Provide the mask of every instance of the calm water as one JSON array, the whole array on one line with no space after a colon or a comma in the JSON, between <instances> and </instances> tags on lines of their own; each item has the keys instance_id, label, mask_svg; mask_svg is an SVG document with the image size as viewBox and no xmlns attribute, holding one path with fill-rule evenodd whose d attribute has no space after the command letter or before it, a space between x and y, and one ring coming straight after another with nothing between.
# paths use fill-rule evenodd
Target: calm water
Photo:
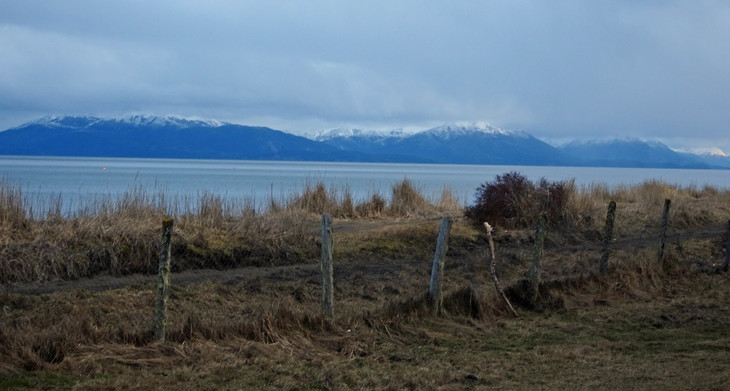
<instances>
[{"instance_id":1,"label":"calm water","mask_svg":"<svg viewBox=\"0 0 730 391\"><path fill-rule=\"evenodd\" d=\"M389 198L392 185L407 178L417 186L423 194L434 199L439 198L445 185L451 189L463 204L472 204L476 187L485 182L493 180L495 176L510 171L518 171L533 181L544 177L552 181L574 179L579 187L595 183L613 186L635 184L654 179L684 186L730 188L730 171L710 170L648 169L560 167L452 165L367 163L291 162L210 160L99 158L31 157L16 157L0 156L0 176L5 182L22 188L23 194L36 211L42 211L51 200L60 198L64 212L73 212L94 200L115 199L131 189L142 189L149 194L165 193L169 199L188 200L191 206L203 194L220 195L224 200L236 202L250 202L260 208L272 199L284 201L310 184L321 182L341 193L347 188L356 202L367 198L375 192Z\"/></svg>"}]
</instances>

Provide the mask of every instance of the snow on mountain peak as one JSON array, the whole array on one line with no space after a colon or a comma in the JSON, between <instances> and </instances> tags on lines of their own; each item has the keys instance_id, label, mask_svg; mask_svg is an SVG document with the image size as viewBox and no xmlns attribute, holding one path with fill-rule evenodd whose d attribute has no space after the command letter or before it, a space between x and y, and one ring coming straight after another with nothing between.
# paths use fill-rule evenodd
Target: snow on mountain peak
<instances>
[{"instance_id":1,"label":"snow on mountain peak","mask_svg":"<svg viewBox=\"0 0 730 391\"><path fill-rule=\"evenodd\" d=\"M135 126L172 126L180 128L188 128L193 126L208 127L218 127L228 124L225 122L214 120L206 120L194 118L185 118L168 115L164 116L151 115L147 114L137 114L110 118L102 118L94 116L72 115L49 115L37 120L21 126L30 125L41 125L51 127L77 129L82 129L96 124L108 122L115 122Z\"/></svg>"},{"instance_id":2,"label":"snow on mountain peak","mask_svg":"<svg viewBox=\"0 0 730 391\"><path fill-rule=\"evenodd\" d=\"M726 154L723 150L717 147L710 147L706 148L694 148L686 150L690 153L698 155L710 156L725 157L730 157L730 155Z\"/></svg>"},{"instance_id":3,"label":"snow on mountain peak","mask_svg":"<svg viewBox=\"0 0 730 391\"><path fill-rule=\"evenodd\" d=\"M338 138L365 137L387 138L392 137L403 137L407 135L407 133L400 129L390 130L364 130L356 128L334 128L336 129L323 130L315 133L308 138L318 141L323 141Z\"/></svg>"},{"instance_id":4,"label":"snow on mountain peak","mask_svg":"<svg viewBox=\"0 0 730 391\"><path fill-rule=\"evenodd\" d=\"M74 128L82 128L102 120L101 118L90 116L68 115L61 115L56 114L45 116L37 120L21 125L21 127L28 125L41 125L51 127Z\"/></svg>"},{"instance_id":5,"label":"snow on mountain peak","mask_svg":"<svg viewBox=\"0 0 730 391\"><path fill-rule=\"evenodd\" d=\"M435 128L424 131L424 132L444 137L449 137L473 133L481 133L493 135L521 135L523 132L515 131L509 131L495 127L486 122L458 122L454 123L448 123Z\"/></svg>"},{"instance_id":6,"label":"snow on mountain peak","mask_svg":"<svg viewBox=\"0 0 730 391\"><path fill-rule=\"evenodd\" d=\"M584 147L599 146L597 147L616 145L622 146L631 145L646 145L655 148L668 148L666 145L659 141L655 140L643 140L637 137L629 136L630 137L618 138L603 138L583 140L577 139L563 145L563 147L578 147L582 146Z\"/></svg>"},{"instance_id":7,"label":"snow on mountain peak","mask_svg":"<svg viewBox=\"0 0 730 391\"><path fill-rule=\"evenodd\" d=\"M186 118L168 115L163 116L141 114L137 115L133 115L116 118L115 120L122 123L138 126L147 126L151 125L164 127L165 126L173 126L182 128L186 128L194 126L213 127L218 127L228 124L225 122L214 120L206 120L194 118Z\"/></svg>"}]
</instances>

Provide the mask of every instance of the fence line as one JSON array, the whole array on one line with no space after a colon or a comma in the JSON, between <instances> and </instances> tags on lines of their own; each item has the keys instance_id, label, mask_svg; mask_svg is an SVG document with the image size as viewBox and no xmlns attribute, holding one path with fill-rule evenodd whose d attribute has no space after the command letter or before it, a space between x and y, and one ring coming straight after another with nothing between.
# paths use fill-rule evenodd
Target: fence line
<instances>
[{"instance_id":1,"label":"fence line","mask_svg":"<svg viewBox=\"0 0 730 391\"><path fill-rule=\"evenodd\" d=\"M165 340L167 322L167 302L169 295L171 260L171 243L174 221L166 218L162 223L162 238L160 249L153 330L154 338L161 341ZM445 258L448 247L448 242L453 221L450 217L442 217L431 270L428 298L433 313L440 314L443 310L443 287ZM332 217L326 214L322 214L322 225L321 271L322 279L322 308L325 317L334 318L333 259L333 240ZM539 291L544 253L544 243L547 230L547 219L545 213L541 213L536 228L533 261L529 270L530 290L528 299L535 303L539 300ZM616 201L610 201L607 208L606 223L604 228L599 269L601 276L607 273L616 212ZM496 275L496 261L494 240L492 236L493 228L484 221L491 258L490 270L496 291L502 298L513 315L517 318L517 313L502 288ZM660 228L659 261L664 261L664 252L669 221L668 216L671 203L671 199L665 199ZM730 264L730 221L729 219L726 233L727 239L724 263L716 270L727 271Z\"/></svg>"},{"instance_id":2,"label":"fence line","mask_svg":"<svg viewBox=\"0 0 730 391\"><path fill-rule=\"evenodd\" d=\"M443 272L446 252L448 248L448 240L452 224L452 219L447 217L442 218L439 232L437 240L437 244L433 261L432 266L431 276L428 294L431 304L432 311L435 313L440 313L442 309L443 299L442 289L443 277Z\"/></svg>"},{"instance_id":3,"label":"fence line","mask_svg":"<svg viewBox=\"0 0 730 391\"><path fill-rule=\"evenodd\" d=\"M599 263L599 270L602 276L607 273L610 253L610 245L613 238L613 232L615 219L616 205L616 201L610 201L608 206L607 211L606 223L604 228L603 241L602 256Z\"/></svg>"},{"instance_id":4,"label":"fence line","mask_svg":"<svg viewBox=\"0 0 730 391\"><path fill-rule=\"evenodd\" d=\"M668 220L671 201L670 199L665 199L664 207L662 217L660 228L660 237L658 253L658 261L663 263L664 259L664 255L666 238L666 234L668 227Z\"/></svg>"},{"instance_id":5,"label":"fence line","mask_svg":"<svg viewBox=\"0 0 730 391\"><path fill-rule=\"evenodd\" d=\"M333 241L332 220L331 216L324 214L322 217L322 242L321 265L321 271L323 283L322 285L323 289L322 307L324 315L330 318L334 318L334 313L333 304L334 300L333 287Z\"/></svg>"},{"instance_id":6,"label":"fence line","mask_svg":"<svg viewBox=\"0 0 730 391\"><path fill-rule=\"evenodd\" d=\"M534 304L537 300L539 295L539 287L541 280L542 260L544 252L544 242L546 234L546 215L543 211L540 215L536 229L533 262L532 266L529 272L530 278L530 299Z\"/></svg>"},{"instance_id":7,"label":"fence line","mask_svg":"<svg viewBox=\"0 0 730 391\"><path fill-rule=\"evenodd\" d=\"M153 330L155 339L164 342L166 333L167 315L167 302L169 295L170 274L171 266L171 240L174 220L170 219L165 219L162 223L162 238L160 250L160 258L158 266L158 279L156 289L156 301Z\"/></svg>"}]
</instances>

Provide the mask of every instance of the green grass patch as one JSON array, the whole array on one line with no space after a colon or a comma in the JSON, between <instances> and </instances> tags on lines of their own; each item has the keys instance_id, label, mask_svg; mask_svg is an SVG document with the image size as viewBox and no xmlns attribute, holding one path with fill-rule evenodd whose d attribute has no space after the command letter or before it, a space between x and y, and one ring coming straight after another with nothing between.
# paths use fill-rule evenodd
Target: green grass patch
<instances>
[{"instance_id":1,"label":"green grass patch","mask_svg":"<svg viewBox=\"0 0 730 391\"><path fill-rule=\"evenodd\" d=\"M61 372L56 372L50 371L41 370L37 371L23 371L16 374L4 376L0 376L0 390L71 390L75 385L89 381L90 377L72 375Z\"/></svg>"}]
</instances>

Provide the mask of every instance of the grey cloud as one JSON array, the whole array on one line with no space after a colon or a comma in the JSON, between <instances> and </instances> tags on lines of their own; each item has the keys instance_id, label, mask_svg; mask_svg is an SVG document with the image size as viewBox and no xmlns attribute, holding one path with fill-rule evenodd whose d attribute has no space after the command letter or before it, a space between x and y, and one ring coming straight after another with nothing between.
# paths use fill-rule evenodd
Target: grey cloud
<instances>
[{"instance_id":1,"label":"grey cloud","mask_svg":"<svg viewBox=\"0 0 730 391\"><path fill-rule=\"evenodd\" d=\"M69 112L88 113L163 112L240 121L268 120L296 127L360 124L382 127L461 120L488 120L499 126L521 128L545 138L589 138L609 134L715 143L730 151L726 124L730 122L730 76L725 69L730 61L730 5L712 1L679 2L491 1L426 2L414 1L326 2L192 1L60 2L0 0L0 53L0 112L7 128L34 114Z\"/></svg>"}]
</instances>

